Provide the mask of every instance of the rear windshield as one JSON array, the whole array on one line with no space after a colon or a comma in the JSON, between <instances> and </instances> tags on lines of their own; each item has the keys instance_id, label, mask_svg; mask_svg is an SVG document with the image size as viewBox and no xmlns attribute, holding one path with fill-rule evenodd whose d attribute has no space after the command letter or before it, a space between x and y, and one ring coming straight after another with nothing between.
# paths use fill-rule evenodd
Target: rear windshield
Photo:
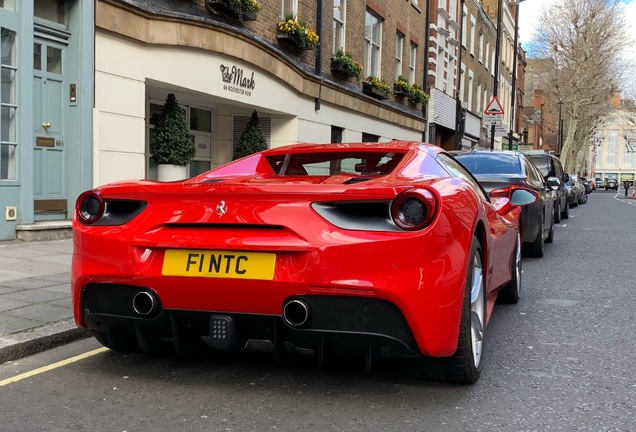
<instances>
[{"instance_id":1,"label":"rear windshield","mask_svg":"<svg viewBox=\"0 0 636 432\"><path fill-rule=\"evenodd\" d=\"M371 176L381 176L391 173L404 156L404 153L396 152L370 152L330 152L296 153L267 156L267 160L274 172L279 175L300 176L330 176L340 174Z\"/></svg>"},{"instance_id":2,"label":"rear windshield","mask_svg":"<svg viewBox=\"0 0 636 432\"><path fill-rule=\"evenodd\" d=\"M550 174L550 166L548 158L540 157L533 157L531 156L529 157L533 164L534 164L544 177L549 176Z\"/></svg>"},{"instance_id":3,"label":"rear windshield","mask_svg":"<svg viewBox=\"0 0 636 432\"><path fill-rule=\"evenodd\" d=\"M485 174L518 174L522 172L521 164L519 158L513 154L491 153L467 153L455 155L455 158L467 169L474 175Z\"/></svg>"}]
</instances>

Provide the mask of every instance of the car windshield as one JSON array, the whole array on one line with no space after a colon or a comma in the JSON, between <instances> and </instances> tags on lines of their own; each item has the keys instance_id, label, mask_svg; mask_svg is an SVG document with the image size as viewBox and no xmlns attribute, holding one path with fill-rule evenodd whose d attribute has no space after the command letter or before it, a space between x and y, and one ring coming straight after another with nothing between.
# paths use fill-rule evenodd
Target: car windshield
<instances>
[{"instance_id":1,"label":"car windshield","mask_svg":"<svg viewBox=\"0 0 636 432\"><path fill-rule=\"evenodd\" d=\"M301 175L320 176L328 176L342 174L372 176L380 176L390 174L404 157L404 153L396 152L377 151L373 152L326 152L296 153L273 155L265 157L275 174L295 176Z\"/></svg>"},{"instance_id":2,"label":"car windshield","mask_svg":"<svg viewBox=\"0 0 636 432\"><path fill-rule=\"evenodd\" d=\"M530 159L536 167L544 177L548 176L550 172L550 167L548 159L544 157L537 157L529 156Z\"/></svg>"},{"instance_id":3,"label":"car windshield","mask_svg":"<svg viewBox=\"0 0 636 432\"><path fill-rule=\"evenodd\" d=\"M458 154L454 156L458 160L474 175L495 173L498 174L517 174L522 172L521 164L519 158L515 155L511 153L488 153L474 153Z\"/></svg>"}]
</instances>

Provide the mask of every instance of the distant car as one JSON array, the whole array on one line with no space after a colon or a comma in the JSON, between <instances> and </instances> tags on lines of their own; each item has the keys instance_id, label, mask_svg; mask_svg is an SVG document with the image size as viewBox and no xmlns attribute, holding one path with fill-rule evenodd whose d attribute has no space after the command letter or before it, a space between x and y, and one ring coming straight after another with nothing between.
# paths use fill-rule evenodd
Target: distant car
<instances>
[{"instance_id":1,"label":"distant car","mask_svg":"<svg viewBox=\"0 0 636 432\"><path fill-rule=\"evenodd\" d=\"M598 178L594 181L595 187L596 189L600 189L604 187L604 181Z\"/></svg>"},{"instance_id":2,"label":"distant car","mask_svg":"<svg viewBox=\"0 0 636 432\"><path fill-rule=\"evenodd\" d=\"M577 205L583 204L587 202L587 194L584 186L580 179L580 177L576 174L570 174L569 176L570 178L572 189L574 193L576 204Z\"/></svg>"},{"instance_id":3,"label":"distant car","mask_svg":"<svg viewBox=\"0 0 636 432\"><path fill-rule=\"evenodd\" d=\"M449 152L474 175L491 197L508 195L516 188L527 188L533 190L538 195L538 199L532 204L523 207L521 211L521 230L523 237L525 255L540 257L544 256L544 243L552 243L554 236L554 229L555 221L554 216L555 190L558 186L558 179L549 176L549 184L525 153L514 151L457 151Z\"/></svg>"},{"instance_id":4,"label":"distant car","mask_svg":"<svg viewBox=\"0 0 636 432\"><path fill-rule=\"evenodd\" d=\"M418 142L395 141L383 143L300 144L271 149L239 159L187 180L164 183L146 180L114 182L80 194L73 217L74 247L71 280L76 324L89 329L100 343L115 350L155 352L167 349L188 355L204 348L214 351L265 351L278 359L296 355L312 355L319 361L340 356L363 358L369 368L376 358L402 358L409 372L422 378L472 384L480 375L485 331L495 300L514 304L519 300L522 261L519 206L533 203L538 197L528 188L515 189L505 199L491 200L475 178L442 148Z\"/></svg>"},{"instance_id":5,"label":"distant car","mask_svg":"<svg viewBox=\"0 0 636 432\"><path fill-rule=\"evenodd\" d=\"M605 180L605 184L604 186L605 190L618 190L618 184L616 179L607 179Z\"/></svg>"},{"instance_id":6,"label":"distant car","mask_svg":"<svg viewBox=\"0 0 636 432\"><path fill-rule=\"evenodd\" d=\"M592 191L592 182L591 182L585 177L580 177L580 180L582 184L584 187L586 194L590 194Z\"/></svg>"},{"instance_id":7,"label":"distant car","mask_svg":"<svg viewBox=\"0 0 636 432\"><path fill-rule=\"evenodd\" d=\"M526 153L528 157L543 176L547 183L549 177L553 177L559 180L559 184L556 193L555 211L554 213L555 223L559 223L563 219L569 219L569 212L568 191L565 182L565 175L562 164L558 157L552 154L543 153Z\"/></svg>"}]
</instances>

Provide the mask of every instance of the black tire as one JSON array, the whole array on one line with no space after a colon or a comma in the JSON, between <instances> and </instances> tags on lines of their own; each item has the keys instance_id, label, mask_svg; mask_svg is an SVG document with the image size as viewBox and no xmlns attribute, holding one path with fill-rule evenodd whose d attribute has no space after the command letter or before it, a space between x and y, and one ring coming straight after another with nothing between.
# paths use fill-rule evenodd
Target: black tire
<instances>
[{"instance_id":1,"label":"black tire","mask_svg":"<svg viewBox=\"0 0 636 432\"><path fill-rule=\"evenodd\" d=\"M583 204L587 203L588 199L587 192L585 195L584 193L581 203Z\"/></svg>"},{"instance_id":2,"label":"black tire","mask_svg":"<svg viewBox=\"0 0 636 432\"><path fill-rule=\"evenodd\" d=\"M561 219L568 219L569 217L569 205L570 204L566 203L565 210L562 210L561 213Z\"/></svg>"},{"instance_id":3,"label":"black tire","mask_svg":"<svg viewBox=\"0 0 636 432\"><path fill-rule=\"evenodd\" d=\"M543 215L542 218L537 236L534 242L528 245L530 256L540 258L544 256L544 247L545 243L544 238L544 226Z\"/></svg>"},{"instance_id":4,"label":"black tire","mask_svg":"<svg viewBox=\"0 0 636 432\"><path fill-rule=\"evenodd\" d=\"M560 201L557 201L556 206L556 210L554 214L554 221L555 223L559 223L561 220L561 214L562 214L561 210Z\"/></svg>"},{"instance_id":5,"label":"black tire","mask_svg":"<svg viewBox=\"0 0 636 432\"><path fill-rule=\"evenodd\" d=\"M407 373L414 377L431 381L439 381L457 384L471 384L477 381L482 369L482 357L484 336L485 332L486 300L482 251L479 239L473 237L471 252L466 279L464 300L462 311L457 350L453 356L446 358L432 358L428 357L406 360L405 365ZM473 287L480 289L472 301Z\"/></svg>"},{"instance_id":6,"label":"black tire","mask_svg":"<svg viewBox=\"0 0 636 432\"><path fill-rule=\"evenodd\" d=\"M547 237L546 236L545 242L548 243L553 243L554 239L555 227L554 219L552 219L551 223L551 227Z\"/></svg>"},{"instance_id":7,"label":"black tire","mask_svg":"<svg viewBox=\"0 0 636 432\"><path fill-rule=\"evenodd\" d=\"M511 258L511 272L512 278L499 292L497 299L497 303L510 304L517 304L520 298L520 291L522 268L521 237L520 231L516 239L513 255Z\"/></svg>"}]
</instances>

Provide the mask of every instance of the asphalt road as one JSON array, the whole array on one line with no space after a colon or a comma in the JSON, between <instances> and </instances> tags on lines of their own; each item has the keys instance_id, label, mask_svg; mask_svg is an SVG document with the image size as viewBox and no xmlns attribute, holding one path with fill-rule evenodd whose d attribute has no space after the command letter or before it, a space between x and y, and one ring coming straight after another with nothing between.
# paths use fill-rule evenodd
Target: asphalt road
<instances>
[{"instance_id":1,"label":"asphalt road","mask_svg":"<svg viewBox=\"0 0 636 432\"><path fill-rule=\"evenodd\" d=\"M101 349L93 339L84 340L0 366L0 430L16 431L366 431L636 431L636 344L635 340L636 200L616 200L614 192L597 191L590 195L588 203L571 210L570 218L558 224L554 244L547 244L544 258L524 258L523 297L518 305L497 307L487 332L484 370L479 382L469 387L415 381L405 378L393 364L385 364L368 374L358 365L322 369L306 364L275 365L269 356L248 356L188 359L171 356L124 355Z\"/></svg>"}]
</instances>

